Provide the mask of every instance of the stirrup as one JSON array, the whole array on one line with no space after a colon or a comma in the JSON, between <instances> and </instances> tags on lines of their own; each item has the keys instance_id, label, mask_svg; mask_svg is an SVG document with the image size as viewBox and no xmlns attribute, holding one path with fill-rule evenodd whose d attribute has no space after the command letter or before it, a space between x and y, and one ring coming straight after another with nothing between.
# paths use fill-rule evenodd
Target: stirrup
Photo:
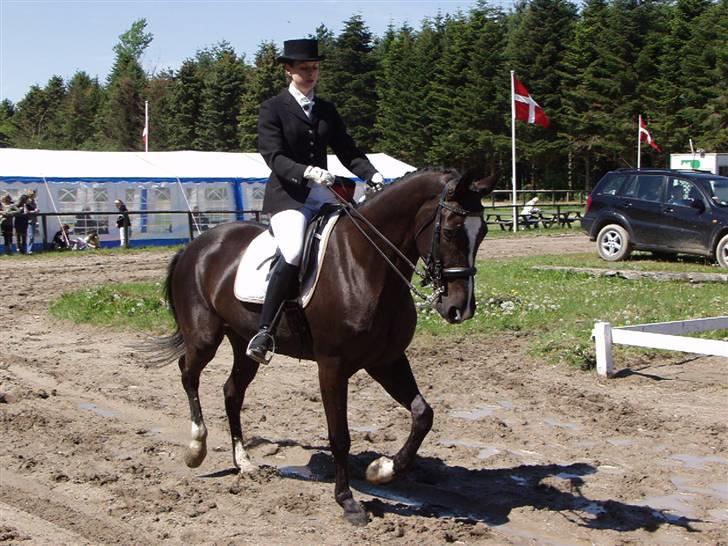
<instances>
[{"instance_id":1,"label":"stirrup","mask_svg":"<svg viewBox=\"0 0 728 546\"><path fill-rule=\"evenodd\" d=\"M268 330L260 330L250 341L246 350L246 355L260 364L268 364L275 353L275 340ZM270 349L266 348L270 345Z\"/></svg>"}]
</instances>

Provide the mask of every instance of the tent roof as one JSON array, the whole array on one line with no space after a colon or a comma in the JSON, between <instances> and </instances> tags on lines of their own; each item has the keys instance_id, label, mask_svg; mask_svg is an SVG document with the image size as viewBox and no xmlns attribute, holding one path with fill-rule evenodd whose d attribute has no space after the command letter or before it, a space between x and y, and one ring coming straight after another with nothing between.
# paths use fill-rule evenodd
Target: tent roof
<instances>
[{"instance_id":1,"label":"tent roof","mask_svg":"<svg viewBox=\"0 0 728 546\"><path fill-rule=\"evenodd\" d=\"M201 152L195 151L153 152L110 152L10 149L0 149L0 181L10 181L30 178L65 179L171 179L178 178L183 179L242 179L267 180L270 171L259 153ZM397 178L416 168L380 152L367 155L373 165L388 179ZM334 155L328 155L329 170L335 174L355 178L339 161Z\"/></svg>"}]
</instances>

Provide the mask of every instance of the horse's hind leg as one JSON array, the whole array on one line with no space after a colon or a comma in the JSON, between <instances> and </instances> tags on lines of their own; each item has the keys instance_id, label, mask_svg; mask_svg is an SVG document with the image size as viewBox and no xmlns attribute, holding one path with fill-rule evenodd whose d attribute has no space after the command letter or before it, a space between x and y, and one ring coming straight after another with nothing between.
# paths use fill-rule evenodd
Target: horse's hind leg
<instances>
[{"instance_id":1,"label":"horse's hind leg","mask_svg":"<svg viewBox=\"0 0 728 546\"><path fill-rule=\"evenodd\" d=\"M198 392L200 375L205 366L211 361L221 340L221 333L215 343L207 345L203 348L186 346L185 354L181 356L178 363L181 373L181 380L189 402L191 418L191 440L185 453L184 459L187 466L193 468L200 466L207 454L206 440L207 436L207 431L203 418Z\"/></svg>"},{"instance_id":2,"label":"horse's hind leg","mask_svg":"<svg viewBox=\"0 0 728 546\"><path fill-rule=\"evenodd\" d=\"M241 473L248 472L257 468L250 460L244 448L240 414L247 388L254 378L260 365L245 355L245 343L241 338L232 332L228 332L228 337L232 347L234 355L233 369L224 387L225 405L232 439L233 459L234 466L239 469Z\"/></svg>"},{"instance_id":3,"label":"horse's hind leg","mask_svg":"<svg viewBox=\"0 0 728 546\"><path fill-rule=\"evenodd\" d=\"M367 368L366 370L397 402L410 411L412 422L410 434L405 443L392 460L386 457L381 457L370 464L366 472L366 479L373 483L387 483L411 464L417 451L432 426L433 418L433 412L419 391L408 360L404 353L398 359L391 363L378 367Z\"/></svg>"}]
</instances>

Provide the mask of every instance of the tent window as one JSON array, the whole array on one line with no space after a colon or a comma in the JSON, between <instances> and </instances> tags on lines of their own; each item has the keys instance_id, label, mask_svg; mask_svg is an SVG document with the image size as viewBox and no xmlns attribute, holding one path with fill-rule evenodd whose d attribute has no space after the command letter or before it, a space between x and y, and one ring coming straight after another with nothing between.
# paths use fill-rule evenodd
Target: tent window
<instances>
[{"instance_id":1,"label":"tent window","mask_svg":"<svg viewBox=\"0 0 728 546\"><path fill-rule=\"evenodd\" d=\"M171 197L170 188L152 188L151 193L151 197L152 201L170 201Z\"/></svg>"},{"instance_id":2,"label":"tent window","mask_svg":"<svg viewBox=\"0 0 728 546\"><path fill-rule=\"evenodd\" d=\"M105 188L93 188L93 198L94 202L98 203L103 202L108 202L108 190Z\"/></svg>"},{"instance_id":3,"label":"tent window","mask_svg":"<svg viewBox=\"0 0 728 546\"><path fill-rule=\"evenodd\" d=\"M210 201L227 201L228 195L227 188L206 188L204 194L205 200Z\"/></svg>"},{"instance_id":4,"label":"tent window","mask_svg":"<svg viewBox=\"0 0 728 546\"><path fill-rule=\"evenodd\" d=\"M60 202L67 203L75 203L77 200L77 188L60 188L58 192L58 198Z\"/></svg>"}]
</instances>

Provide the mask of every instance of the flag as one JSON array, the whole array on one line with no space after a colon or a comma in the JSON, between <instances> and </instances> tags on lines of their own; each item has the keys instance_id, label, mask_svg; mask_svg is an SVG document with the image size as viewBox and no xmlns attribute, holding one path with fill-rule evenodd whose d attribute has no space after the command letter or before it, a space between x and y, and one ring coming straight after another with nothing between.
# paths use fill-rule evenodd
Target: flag
<instances>
[{"instance_id":1,"label":"flag","mask_svg":"<svg viewBox=\"0 0 728 546\"><path fill-rule=\"evenodd\" d=\"M545 128L549 126L550 122L543 109L530 95L525 86L513 75L514 90L515 118L528 123L534 123L542 126Z\"/></svg>"},{"instance_id":2,"label":"flag","mask_svg":"<svg viewBox=\"0 0 728 546\"><path fill-rule=\"evenodd\" d=\"M640 115L639 120L640 126L639 130L640 136L640 140L647 143L654 149L658 152L663 152L660 148L655 142L647 128L647 126L643 118Z\"/></svg>"},{"instance_id":3,"label":"flag","mask_svg":"<svg viewBox=\"0 0 728 546\"><path fill-rule=\"evenodd\" d=\"M143 129L142 134L143 141L146 146L148 139L148 127L145 126Z\"/></svg>"}]
</instances>

